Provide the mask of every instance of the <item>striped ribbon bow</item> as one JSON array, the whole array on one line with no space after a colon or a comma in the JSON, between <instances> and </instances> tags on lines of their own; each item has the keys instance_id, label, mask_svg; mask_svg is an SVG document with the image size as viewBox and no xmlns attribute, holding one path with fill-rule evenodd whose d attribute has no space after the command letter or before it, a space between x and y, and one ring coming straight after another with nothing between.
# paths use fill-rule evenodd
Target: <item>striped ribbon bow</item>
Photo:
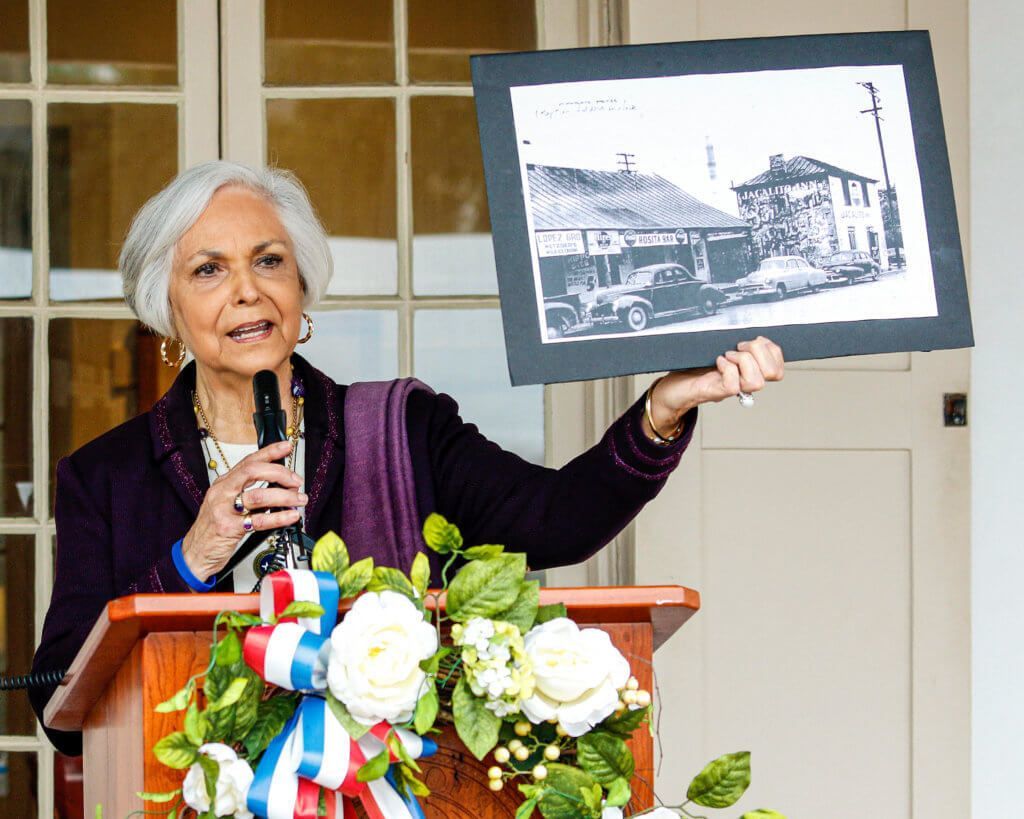
<instances>
[{"instance_id":1,"label":"striped ribbon bow","mask_svg":"<svg viewBox=\"0 0 1024 819\"><path fill-rule=\"evenodd\" d=\"M265 624L295 600L321 604L325 612L320 618L285 618L272 625L253 626L246 634L243 651L245 662L269 683L304 694L283 732L272 740L257 767L246 805L253 814L268 819L316 819L321 788L326 792L327 815L332 819L355 819L352 799L358 799L371 819L423 819L423 813L414 796L399 794L391 770L386 777L363 784L355 777L361 766L386 748L386 738L392 730L413 758L432 755L437 744L412 732L381 721L358 740L353 740L331 711L321 693L327 688L327 666L330 654L330 634L336 622L339 599L338 585L331 573L288 569L268 575L261 586L260 613ZM397 759L389 749L391 763Z\"/></svg>"}]
</instances>

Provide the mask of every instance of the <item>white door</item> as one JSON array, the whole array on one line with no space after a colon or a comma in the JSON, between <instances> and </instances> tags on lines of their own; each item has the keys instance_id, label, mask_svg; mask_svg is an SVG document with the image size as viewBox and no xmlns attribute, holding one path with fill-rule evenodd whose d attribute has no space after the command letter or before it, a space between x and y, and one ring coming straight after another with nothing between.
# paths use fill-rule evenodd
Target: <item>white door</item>
<instances>
[{"instance_id":1,"label":"white door","mask_svg":"<svg viewBox=\"0 0 1024 819\"><path fill-rule=\"evenodd\" d=\"M969 352L953 351L834 359L791 365L781 385L771 385L749 410L732 401L704 409L691 449L659 498L641 514L636 527L636 583L679 582L702 592L702 610L656 657L662 705L660 795L671 803L681 797L689 778L715 755L743 749L752 751L753 785L729 816L766 805L797 819L881 816L891 819L969 816L969 501L967 429L943 426L942 393L967 391ZM632 42L718 38L857 30L931 29L959 211L967 213L966 1L873 0L867 3L725 0L686 2L633 0L626 27ZM646 387L649 379L639 378L633 394Z\"/></svg>"}]
</instances>

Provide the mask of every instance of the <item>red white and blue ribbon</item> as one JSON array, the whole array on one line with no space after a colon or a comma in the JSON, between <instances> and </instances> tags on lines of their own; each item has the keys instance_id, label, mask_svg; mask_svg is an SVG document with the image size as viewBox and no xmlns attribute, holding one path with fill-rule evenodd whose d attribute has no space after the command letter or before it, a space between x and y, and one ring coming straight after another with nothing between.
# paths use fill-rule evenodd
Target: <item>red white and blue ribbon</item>
<instances>
[{"instance_id":1,"label":"red white and blue ribbon","mask_svg":"<svg viewBox=\"0 0 1024 819\"><path fill-rule=\"evenodd\" d=\"M339 597L337 584L330 573L288 569L266 576L261 589L261 616L265 622L280 614L294 599L317 603L325 609L320 618L284 618L275 625L254 626L247 631L243 652L245 661L268 682L290 690L306 692L281 734L272 740L257 767L247 800L248 810L265 819L316 819L321 788L324 792L330 819L354 819L355 813L351 799L359 799L370 819L424 819L415 797L401 795L390 769L386 777L366 783L357 781L358 768L385 749L388 736L392 731L413 759L436 753L437 744L410 731L380 722L358 740L353 740L318 693L326 689L326 668L330 652L330 633L336 622ZM388 750L392 762L397 761L393 751Z\"/></svg>"}]
</instances>

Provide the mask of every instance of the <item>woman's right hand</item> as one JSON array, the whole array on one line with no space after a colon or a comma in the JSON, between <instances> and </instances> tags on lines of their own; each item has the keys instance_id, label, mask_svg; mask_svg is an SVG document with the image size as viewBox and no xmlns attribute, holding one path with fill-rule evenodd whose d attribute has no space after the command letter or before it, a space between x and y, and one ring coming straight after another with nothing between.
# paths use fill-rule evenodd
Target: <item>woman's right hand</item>
<instances>
[{"instance_id":1,"label":"woman's right hand","mask_svg":"<svg viewBox=\"0 0 1024 819\"><path fill-rule=\"evenodd\" d=\"M245 458L213 482L206 494L195 522L183 540L182 554L189 568L196 577L205 582L223 568L235 551L239 541L246 533L243 524L244 516L236 511L233 504L240 492L253 524L252 531L280 528L294 523L300 519L300 511L289 507L305 507L309 497L298 491L303 482L299 475L274 461L287 457L293 447L290 440L269 445ZM246 488L260 481L280 485L275 487ZM264 513L257 510L285 507L283 511Z\"/></svg>"}]
</instances>

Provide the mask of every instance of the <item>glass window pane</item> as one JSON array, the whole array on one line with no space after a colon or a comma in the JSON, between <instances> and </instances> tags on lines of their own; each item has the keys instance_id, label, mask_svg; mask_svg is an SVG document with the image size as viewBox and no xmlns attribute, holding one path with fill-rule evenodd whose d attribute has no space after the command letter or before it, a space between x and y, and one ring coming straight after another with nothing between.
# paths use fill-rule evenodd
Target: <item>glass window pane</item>
<instances>
[{"instance_id":1,"label":"glass window pane","mask_svg":"<svg viewBox=\"0 0 1024 819\"><path fill-rule=\"evenodd\" d=\"M77 0L47 0L47 82L57 84L86 84L132 86L177 86L177 0L151 0L129 4L121 0L91 0L87 4Z\"/></svg>"},{"instance_id":2,"label":"glass window pane","mask_svg":"<svg viewBox=\"0 0 1024 819\"><path fill-rule=\"evenodd\" d=\"M265 85L315 85L393 83L395 78L395 56L393 18L393 0L364 0L357 4L339 3L335 0L265 0Z\"/></svg>"},{"instance_id":3,"label":"glass window pane","mask_svg":"<svg viewBox=\"0 0 1024 819\"><path fill-rule=\"evenodd\" d=\"M394 101L383 99L309 100L277 99L267 102L268 163L294 171L306 186L328 233L335 264L335 275L328 293L353 295L397 293L396 141Z\"/></svg>"},{"instance_id":4,"label":"glass window pane","mask_svg":"<svg viewBox=\"0 0 1024 819\"><path fill-rule=\"evenodd\" d=\"M33 420L31 408L32 385L33 347L32 319L27 318L2 318L0 322L0 517L30 516L33 512L32 456Z\"/></svg>"},{"instance_id":5,"label":"glass window pane","mask_svg":"<svg viewBox=\"0 0 1024 819\"><path fill-rule=\"evenodd\" d=\"M436 310L421 309L416 311L414 327L414 374L436 390L451 394L459 404L460 414L465 421L477 424L482 433L502 446L535 463L544 463L544 410L542 385L511 387L508 375L500 314L496 309Z\"/></svg>"},{"instance_id":6,"label":"glass window pane","mask_svg":"<svg viewBox=\"0 0 1024 819\"><path fill-rule=\"evenodd\" d=\"M409 77L416 83L470 83L469 55L490 52L532 50L536 48L536 14L534 0L507 0L484 4L471 0L408 0Z\"/></svg>"},{"instance_id":7,"label":"glass window pane","mask_svg":"<svg viewBox=\"0 0 1024 819\"><path fill-rule=\"evenodd\" d=\"M51 480L54 484L56 461L152 405L152 401L145 397L145 381L152 378L153 369L161 365L146 354L141 342L147 338L156 339L132 319L115 320L63 318L52 320L49 325L50 379L50 406L49 427Z\"/></svg>"},{"instance_id":8,"label":"glass window pane","mask_svg":"<svg viewBox=\"0 0 1024 819\"><path fill-rule=\"evenodd\" d=\"M34 622L34 571L35 567L34 538L28 535L0 535L0 650L0 675L21 675L29 673L35 647ZM0 698L0 734L15 735L34 735L36 728L36 721L25 690L6 692ZM3 765L0 757L0 807L2 803Z\"/></svg>"},{"instance_id":9,"label":"glass window pane","mask_svg":"<svg viewBox=\"0 0 1024 819\"><path fill-rule=\"evenodd\" d=\"M22 83L30 81L28 6L27 0L0 0L0 75L0 83Z\"/></svg>"},{"instance_id":10,"label":"glass window pane","mask_svg":"<svg viewBox=\"0 0 1024 819\"><path fill-rule=\"evenodd\" d=\"M414 290L417 295L493 294L498 292L480 147L472 97L414 97L411 102L413 202L413 266Z\"/></svg>"},{"instance_id":11,"label":"glass window pane","mask_svg":"<svg viewBox=\"0 0 1024 819\"><path fill-rule=\"evenodd\" d=\"M338 383L350 383L354 381L389 380L398 376L398 317L394 310L337 310L312 312L315 330L312 340L298 347L296 351Z\"/></svg>"},{"instance_id":12,"label":"glass window pane","mask_svg":"<svg viewBox=\"0 0 1024 819\"><path fill-rule=\"evenodd\" d=\"M31 214L32 200L31 107L28 101L0 101L0 299L30 298L32 287Z\"/></svg>"},{"instance_id":13,"label":"glass window pane","mask_svg":"<svg viewBox=\"0 0 1024 819\"><path fill-rule=\"evenodd\" d=\"M38 809L38 781L39 775L37 757L33 752L0 751L0 816L13 817L27 817L36 816Z\"/></svg>"},{"instance_id":14,"label":"glass window pane","mask_svg":"<svg viewBox=\"0 0 1024 819\"><path fill-rule=\"evenodd\" d=\"M116 260L126 231L137 209L176 175L178 163L177 108L171 105L106 103L100 104L53 104L48 108L49 166L50 298L56 301L122 298L121 282Z\"/></svg>"}]
</instances>

